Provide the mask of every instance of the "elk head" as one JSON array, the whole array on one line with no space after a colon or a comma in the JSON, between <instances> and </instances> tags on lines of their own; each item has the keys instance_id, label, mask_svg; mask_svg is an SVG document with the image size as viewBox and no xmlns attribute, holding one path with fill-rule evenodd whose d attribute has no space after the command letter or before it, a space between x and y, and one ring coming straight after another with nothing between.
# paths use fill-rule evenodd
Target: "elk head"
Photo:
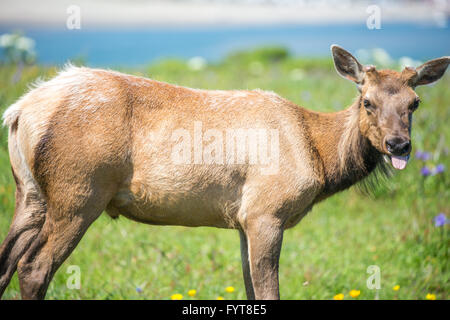
<instances>
[{"instance_id":1,"label":"elk head","mask_svg":"<svg viewBox=\"0 0 450 320\"><path fill-rule=\"evenodd\" d=\"M374 66L363 66L349 52L333 44L331 48L335 66L338 73L345 78L355 82L360 92L359 107L359 128L362 135L368 139L377 150L389 158L394 168L401 170L405 168L411 151L411 125L413 112L419 107L420 99L414 90L416 86L430 84L440 79L445 72L450 62L450 57L443 57L429 61L416 68L407 67L401 72L390 70L383 70L377 71Z\"/></svg>"}]
</instances>

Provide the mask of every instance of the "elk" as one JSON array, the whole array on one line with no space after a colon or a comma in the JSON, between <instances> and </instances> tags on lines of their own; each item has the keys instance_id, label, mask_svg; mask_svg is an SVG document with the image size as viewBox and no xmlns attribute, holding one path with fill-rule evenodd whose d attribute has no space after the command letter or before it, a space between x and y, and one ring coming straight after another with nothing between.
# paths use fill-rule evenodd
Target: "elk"
<instances>
[{"instance_id":1,"label":"elk","mask_svg":"<svg viewBox=\"0 0 450 320\"><path fill-rule=\"evenodd\" d=\"M4 112L4 123L9 129L8 143L11 166L16 185L16 205L11 227L0 248L0 296L17 269L22 299L43 299L53 275L74 249L90 225L105 211L114 219L120 215L139 222L156 225L203 226L234 229L239 231L243 274L248 299L279 299L278 268L284 230L294 226L320 201L364 179L377 169L387 165L400 170L406 167L411 149L411 131L412 113L418 108L419 100L414 87L434 82L442 77L450 61L450 56L429 61L417 68L408 67L399 72L361 65L353 55L334 44L331 49L337 73L355 83L360 94L346 110L330 113L309 111L271 92L255 91L229 91L193 89L110 71L80 67L68 67L51 80L37 85ZM205 129L213 129L215 133L226 132L230 129L252 129L275 133L269 149L277 151L275 170L263 171L271 163L250 161L249 154L242 163L235 160L237 151L221 159L212 154L213 161L205 161L207 148L198 156L198 141L182 144L186 135L196 124L201 122L200 136ZM212 153L222 151L225 143L218 134L210 134L208 138L217 142ZM239 146L251 149L254 141L247 137ZM174 161L174 148L181 152L183 161Z\"/></svg>"}]
</instances>

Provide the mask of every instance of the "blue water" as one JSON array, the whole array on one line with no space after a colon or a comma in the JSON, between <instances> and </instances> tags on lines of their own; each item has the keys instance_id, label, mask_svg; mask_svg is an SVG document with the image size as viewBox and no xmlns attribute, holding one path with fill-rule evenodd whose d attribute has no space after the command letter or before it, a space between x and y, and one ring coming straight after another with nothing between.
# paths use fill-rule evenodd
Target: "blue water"
<instances>
[{"instance_id":1,"label":"blue water","mask_svg":"<svg viewBox=\"0 0 450 320\"><path fill-rule=\"evenodd\" d=\"M380 30L370 30L363 24L326 26L322 25L306 26L300 25L254 27L218 27L188 28L101 30L76 30L22 29L26 35L32 37L36 42L36 50L38 54L38 61L45 64L64 64L67 60L81 57L85 58L88 65L106 67L143 65L158 59L171 58L188 58L200 55L210 61L217 61L231 51L267 45L281 45L287 47L296 56L329 56L329 48L331 44L336 43L353 52L359 49L383 48L394 58L408 56L414 59L424 60L450 54L450 28L438 28L430 25L408 24L384 24ZM17 28L0 26L0 33L9 32Z\"/></svg>"}]
</instances>

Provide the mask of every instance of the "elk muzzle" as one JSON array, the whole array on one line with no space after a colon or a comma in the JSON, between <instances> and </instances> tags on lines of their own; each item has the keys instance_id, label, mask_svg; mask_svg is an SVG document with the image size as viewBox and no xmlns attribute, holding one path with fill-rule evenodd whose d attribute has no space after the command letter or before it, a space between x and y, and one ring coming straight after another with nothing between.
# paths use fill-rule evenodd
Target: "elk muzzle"
<instances>
[{"instance_id":1,"label":"elk muzzle","mask_svg":"<svg viewBox=\"0 0 450 320\"><path fill-rule=\"evenodd\" d=\"M391 162L394 168L399 170L403 170L406 166L409 159L409 155L411 150L411 141L409 137L401 136L389 136L391 137L386 137L385 142L385 146L387 151L388 151Z\"/></svg>"}]
</instances>

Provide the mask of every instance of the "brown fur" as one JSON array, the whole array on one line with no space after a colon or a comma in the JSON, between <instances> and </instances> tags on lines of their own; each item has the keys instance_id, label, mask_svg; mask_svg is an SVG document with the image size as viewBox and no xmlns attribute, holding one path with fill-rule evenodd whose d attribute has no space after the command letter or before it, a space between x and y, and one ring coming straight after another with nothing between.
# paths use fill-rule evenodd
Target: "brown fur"
<instances>
[{"instance_id":1,"label":"brown fur","mask_svg":"<svg viewBox=\"0 0 450 320\"><path fill-rule=\"evenodd\" d=\"M85 68L71 68L31 91L8 109L4 116L5 122L10 128L9 137L10 159L17 185L15 214L11 228L0 249L0 295L4 290L17 267L23 299L44 298L48 285L57 269L74 249L88 227L105 209L113 218L121 215L140 222L159 225L204 226L239 229L243 270L248 299L279 299L278 280L278 263L284 230L297 224L316 203L364 179L379 165L383 154L387 154L384 139L391 134L409 134L411 117L404 117L405 111L416 96L411 85L430 75L430 71L409 75L388 71L377 71L372 67L366 70L347 52L333 46L336 68L341 75L356 82L362 94L347 110L329 114L305 110L271 92L253 91L209 91L186 88L119 73ZM244 163L196 163L195 149L197 144L192 144L194 162L175 164L170 154L179 142L170 135L180 129L190 132L200 123L204 130L213 129L220 133L232 129L275 129L279 140L279 168L270 174L262 174L263 163L251 163L250 158ZM369 97L376 110L366 110L363 101ZM442 68L442 60L434 66ZM434 78L438 72L431 68Z\"/></svg>"}]
</instances>

